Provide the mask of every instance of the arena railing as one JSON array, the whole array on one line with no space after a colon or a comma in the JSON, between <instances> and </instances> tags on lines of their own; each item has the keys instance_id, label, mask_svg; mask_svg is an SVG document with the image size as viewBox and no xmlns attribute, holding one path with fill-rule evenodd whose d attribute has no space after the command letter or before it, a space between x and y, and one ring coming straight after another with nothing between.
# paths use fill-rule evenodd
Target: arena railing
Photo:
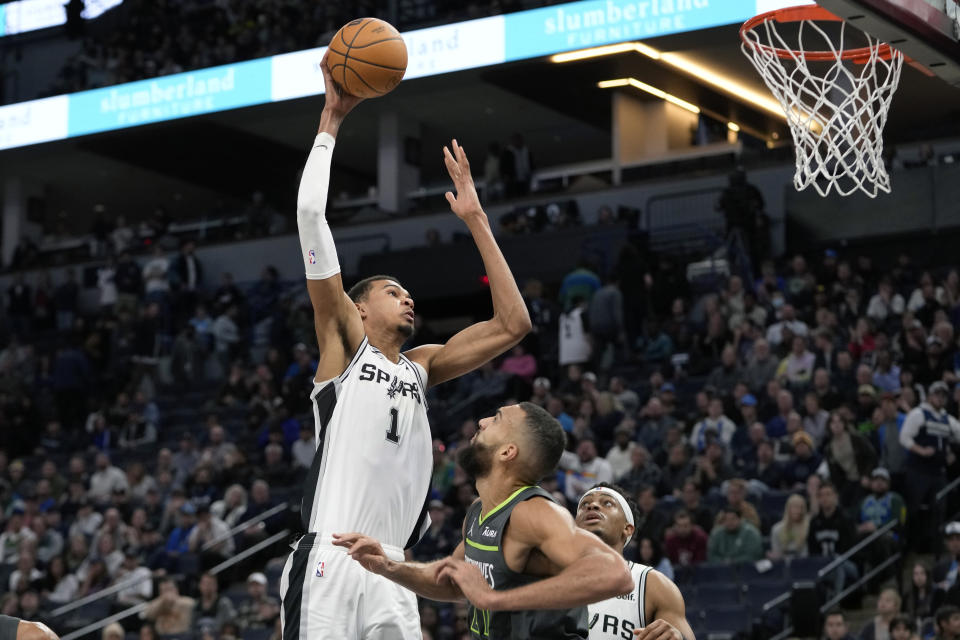
<instances>
[{"instance_id":1,"label":"arena railing","mask_svg":"<svg viewBox=\"0 0 960 640\"><path fill-rule=\"evenodd\" d=\"M212 539L201 547L201 551L207 551L213 548L248 528L261 522L289 508L289 503L285 501L258 515L236 525L225 533Z\"/></svg>"},{"instance_id":2,"label":"arena railing","mask_svg":"<svg viewBox=\"0 0 960 640\"><path fill-rule=\"evenodd\" d=\"M210 574L216 575L263 550L289 537L291 533L290 529L285 529L245 549L240 553L209 569Z\"/></svg>"},{"instance_id":3,"label":"arena railing","mask_svg":"<svg viewBox=\"0 0 960 640\"><path fill-rule=\"evenodd\" d=\"M144 602L133 606L101 620L89 624L65 635L61 636L61 640L75 640L102 629L110 624L138 614L147 609L148 603Z\"/></svg>"},{"instance_id":4,"label":"arena railing","mask_svg":"<svg viewBox=\"0 0 960 640\"><path fill-rule=\"evenodd\" d=\"M123 590L139 584L146 581L154 579L152 575L144 575L144 576L127 579L84 597L73 601L51 611L50 615L56 618L94 602L107 598Z\"/></svg>"}]
</instances>

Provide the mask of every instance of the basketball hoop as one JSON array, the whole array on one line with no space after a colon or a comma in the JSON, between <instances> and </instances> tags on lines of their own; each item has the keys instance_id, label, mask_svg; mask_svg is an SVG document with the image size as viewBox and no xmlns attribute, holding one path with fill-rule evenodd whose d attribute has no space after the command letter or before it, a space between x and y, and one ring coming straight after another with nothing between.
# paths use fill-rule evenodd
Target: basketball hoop
<instances>
[{"instance_id":1,"label":"basketball hoop","mask_svg":"<svg viewBox=\"0 0 960 640\"><path fill-rule=\"evenodd\" d=\"M880 191L890 193L890 179L884 165L882 136L893 94L897 88L904 59L902 53L858 30L851 36L845 21L819 6L801 6L764 13L749 20L740 29L742 48L784 109L796 150L795 188L802 190L811 185L824 197L834 190L843 197L859 190L872 198ZM839 34L830 34L819 23L839 23ZM844 46L857 37L866 39L865 47Z\"/></svg>"}]
</instances>

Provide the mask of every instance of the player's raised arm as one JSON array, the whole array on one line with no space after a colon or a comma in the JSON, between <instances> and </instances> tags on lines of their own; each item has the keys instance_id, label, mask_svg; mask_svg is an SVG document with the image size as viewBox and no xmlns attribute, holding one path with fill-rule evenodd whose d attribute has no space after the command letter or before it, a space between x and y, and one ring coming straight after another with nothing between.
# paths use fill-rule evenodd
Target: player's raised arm
<instances>
[{"instance_id":1,"label":"player's raised arm","mask_svg":"<svg viewBox=\"0 0 960 640\"><path fill-rule=\"evenodd\" d=\"M440 579L439 574L446 560L440 560L429 563L403 562L395 562L387 556L378 542L369 537L354 533L348 534L334 534L334 545L346 548L350 556L370 572L383 576L425 598L437 601L464 601L464 596L457 584L448 579ZM453 552L450 558L462 560L465 555L462 541Z\"/></svg>"},{"instance_id":2,"label":"player's raised arm","mask_svg":"<svg viewBox=\"0 0 960 640\"><path fill-rule=\"evenodd\" d=\"M562 507L546 500L529 500L517 505L510 519L510 526L505 535L511 543L540 551L552 565L560 569L556 575L517 588L493 591L476 567L465 562L448 559L443 561L446 565L439 575L454 581L475 607L491 611L549 609L568 609L596 602L632 591L635 585L623 557L593 534L577 528L572 517Z\"/></svg>"},{"instance_id":3,"label":"player's raised arm","mask_svg":"<svg viewBox=\"0 0 960 640\"><path fill-rule=\"evenodd\" d=\"M336 249L326 216L326 211L332 155L337 134L344 118L361 100L342 91L332 79L325 54L321 64L326 90L325 101L318 132L304 169L298 193L297 222L307 281L307 287L313 308L318 345L321 355L317 375L317 379L328 379L340 374L346 362L353 354L346 349L356 349L363 337L363 327L359 313L344 291Z\"/></svg>"},{"instance_id":4,"label":"player's raised arm","mask_svg":"<svg viewBox=\"0 0 960 640\"><path fill-rule=\"evenodd\" d=\"M454 213L467 225L481 255L489 282L493 305L493 317L489 320L475 324L456 334L444 345L423 345L412 350L407 354L409 358L420 363L427 370L430 387L475 369L517 344L531 330L531 322L522 297L507 263L494 237L487 217L480 204L470 171L470 166L465 152L454 139L452 149L444 147L445 163L457 193L447 192L446 197Z\"/></svg>"}]
</instances>

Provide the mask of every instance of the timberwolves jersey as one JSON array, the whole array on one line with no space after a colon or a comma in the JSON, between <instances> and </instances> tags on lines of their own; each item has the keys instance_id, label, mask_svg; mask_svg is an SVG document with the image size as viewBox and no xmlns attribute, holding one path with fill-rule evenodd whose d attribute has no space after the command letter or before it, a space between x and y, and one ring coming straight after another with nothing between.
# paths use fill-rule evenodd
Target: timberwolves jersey
<instances>
[{"instance_id":1,"label":"timberwolves jersey","mask_svg":"<svg viewBox=\"0 0 960 640\"><path fill-rule=\"evenodd\" d=\"M398 363L393 363L364 337L352 361L338 378L316 384L312 395L317 450L306 483L301 510L302 521L306 531L327 534L347 532L358 532L395 547L408 548L416 543L430 524L426 508L432 470L432 440L426 412L426 372L421 366L401 355Z\"/></svg>"},{"instance_id":2,"label":"timberwolves jersey","mask_svg":"<svg viewBox=\"0 0 960 640\"><path fill-rule=\"evenodd\" d=\"M646 628L645 596L647 580L651 567L640 564L628 562L635 585L635 589L629 593L611 598L588 606L589 628L589 640L629 640L633 638L633 630Z\"/></svg>"},{"instance_id":3,"label":"timberwolves jersey","mask_svg":"<svg viewBox=\"0 0 960 640\"><path fill-rule=\"evenodd\" d=\"M549 493L538 487L530 486L520 489L502 503L491 510L485 517L481 517L482 505L479 500L469 508L465 520L465 560L478 567L490 586L497 591L523 586L542 578L513 572L507 564L502 552L502 540L512 511L518 503L538 496L553 501ZM587 616L585 607L563 610L491 611L480 610L470 605L468 616L469 629L473 640L558 640L587 638Z\"/></svg>"}]
</instances>

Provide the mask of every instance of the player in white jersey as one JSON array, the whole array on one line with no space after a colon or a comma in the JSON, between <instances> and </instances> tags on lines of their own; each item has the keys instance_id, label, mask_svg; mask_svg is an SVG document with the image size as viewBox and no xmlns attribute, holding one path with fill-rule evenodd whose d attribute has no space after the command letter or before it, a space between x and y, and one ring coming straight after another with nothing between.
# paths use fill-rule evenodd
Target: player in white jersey
<instances>
[{"instance_id":1,"label":"player in white jersey","mask_svg":"<svg viewBox=\"0 0 960 640\"><path fill-rule=\"evenodd\" d=\"M633 637L645 639L695 640L693 632L685 616L685 607L681 593L672 581L655 569L638 563L627 562L635 583L635 589L630 593L605 600L588 606L589 640L619 640ZM599 483L584 494L578 504L576 522L579 527L592 532L612 548L621 553L634 534L636 508L623 489L608 483Z\"/></svg>"},{"instance_id":2,"label":"player in white jersey","mask_svg":"<svg viewBox=\"0 0 960 640\"><path fill-rule=\"evenodd\" d=\"M303 172L298 197L297 221L320 355L312 394L317 450L305 487L301 515L306 534L296 543L281 578L283 640L419 639L421 635L415 595L349 561L345 550L331 545L331 533L355 531L382 541L384 549L394 560L403 560L403 551L417 542L430 523L426 512L432 465L431 437L426 411L426 389L473 370L516 345L531 328L526 307L478 199L464 150L453 140L452 149L444 148L444 160L457 192L445 194L451 208L471 232L486 269L493 302L493 318L464 329L443 345L423 345L402 354L400 350L414 330L414 301L395 277L375 276L362 280L345 293L334 243L325 215L332 152L342 120L361 100L342 91L333 81L325 57L321 64L327 93L317 136Z\"/></svg>"}]
</instances>

